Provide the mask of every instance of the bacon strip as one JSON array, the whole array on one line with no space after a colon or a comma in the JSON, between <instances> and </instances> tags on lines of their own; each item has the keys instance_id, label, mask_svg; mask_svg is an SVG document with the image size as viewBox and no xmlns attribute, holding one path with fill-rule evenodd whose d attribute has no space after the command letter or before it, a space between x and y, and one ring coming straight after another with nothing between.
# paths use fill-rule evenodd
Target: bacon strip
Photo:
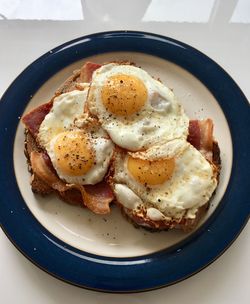
<instances>
[{"instance_id":1,"label":"bacon strip","mask_svg":"<svg viewBox=\"0 0 250 304\"><path fill-rule=\"evenodd\" d=\"M56 176L57 174L54 168L50 158L48 154L45 152L41 152L44 162L44 165L49 166L47 167L51 170L52 174L53 172Z\"/></svg>"},{"instance_id":2,"label":"bacon strip","mask_svg":"<svg viewBox=\"0 0 250 304\"><path fill-rule=\"evenodd\" d=\"M60 198L70 204L75 205L80 205L82 207L86 207L83 203L82 195L80 191L78 189L74 189L72 188L67 191L61 192L59 194Z\"/></svg>"},{"instance_id":3,"label":"bacon strip","mask_svg":"<svg viewBox=\"0 0 250 304\"><path fill-rule=\"evenodd\" d=\"M48 158L47 154L42 152L32 151L30 155L30 159L31 165L33 171L38 177L52 188L60 193L62 197L66 197L63 193L69 190L76 189L80 191L82 197L82 201L85 206L92 211L97 214L106 214L110 212L109 204L113 201L114 197L111 189L109 185L104 181L101 182L95 185L87 185L85 186L73 184L68 184L59 179L54 170L48 163Z\"/></svg>"},{"instance_id":4,"label":"bacon strip","mask_svg":"<svg viewBox=\"0 0 250 304\"><path fill-rule=\"evenodd\" d=\"M189 143L193 145L196 149L200 150L201 133L200 132L199 121L197 120L190 120L189 125L189 134L187 139Z\"/></svg>"},{"instance_id":5,"label":"bacon strip","mask_svg":"<svg viewBox=\"0 0 250 304\"><path fill-rule=\"evenodd\" d=\"M94 185L84 185L84 186L73 184L69 186L76 189L77 189L81 192L83 201L85 206L89 209L96 214L106 214L110 213L110 209L109 204L113 201L114 197L113 193L109 185L104 181Z\"/></svg>"},{"instance_id":6,"label":"bacon strip","mask_svg":"<svg viewBox=\"0 0 250 304\"><path fill-rule=\"evenodd\" d=\"M207 119L205 120L191 120L189 124L189 134L187 140L207 158L205 159L212 161L213 159L213 123L211 119Z\"/></svg>"},{"instance_id":7,"label":"bacon strip","mask_svg":"<svg viewBox=\"0 0 250 304\"><path fill-rule=\"evenodd\" d=\"M95 185L88 185L84 186L84 201L86 206L95 213L100 214L106 214L110 212L110 206L109 208L110 203L114 200L114 195L110 186L104 181L101 182Z\"/></svg>"},{"instance_id":8,"label":"bacon strip","mask_svg":"<svg viewBox=\"0 0 250 304\"><path fill-rule=\"evenodd\" d=\"M90 62L86 62L82 68L81 71L80 76L80 80L83 82L87 82L87 83L91 81L94 71L101 67L101 65L99 64L94 63Z\"/></svg>"},{"instance_id":9,"label":"bacon strip","mask_svg":"<svg viewBox=\"0 0 250 304\"><path fill-rule=\"evenodd\" d=\"M33 136L36 136L38 134L39 128L46 115L50 112L51 109L53 104L52 101L49 102L39 106L33 110L29 112L29 113L22 117L22 121L25 125L25 126Z\"/></svg>"},{"instance_id":10,"label":"bacon strip","mask_svg":"<svg viewBox=\"0 0 250 304\"><path fill-rule=\"evenodd\" d=\"M213 123L211 119L208 119L204 120L200 120L199 123L200 132L201 136L200 137L200 143L201 149L205 150L206 151L212 151L213 147Z\"/></svg>"},{"instance_id":11,"label":"bacon strip","mask_svg":"<svg viewBox=\"0 0 250 304\"><path fill-rule=\"evenodd\" d=\"M34 173L42 180L52 188L60 192L66 191L68 188L64 182L59 179L55 172L51 170L47 163L46 157L43 152L40 152L32 151L30 155L30 161L33 172Z\"/></svg>"}]
</instances>

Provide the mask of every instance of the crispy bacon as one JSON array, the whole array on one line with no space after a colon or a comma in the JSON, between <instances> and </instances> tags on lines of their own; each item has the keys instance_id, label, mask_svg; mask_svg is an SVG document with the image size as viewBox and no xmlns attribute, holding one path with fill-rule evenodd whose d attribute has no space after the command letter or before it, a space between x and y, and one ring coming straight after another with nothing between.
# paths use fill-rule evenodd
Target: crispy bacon
<instances>
[{"instance_id":1,"label":"crispy bacon","mask_svg":"<svg viewBox=\"0 0 250 304\"><path fill-rule=\"evenodd\" d=\"M112 201L113 201L114 197L114 195L110 186L104 181L101 182L95 185L88 185L84 186L85 193L84 197L84 201L87 207L95 213L101 214L105 214L110 212L110 208L109 206Z\"/></svg>"},{"instance_id":2,"label":"crispy bacon","mask_svg":"<svg viewBox=\"0 0 250 304\"><path fill-rule=\"evenodd\" d=\"M78 190L80 189L74 189L72 188L68 190L63 192L60 192L59 195L61 199L70 204L76 205L80 205L82 207L86 207L83 203L83 201L81 191Z\"/></svg>"},{"instance_id":3,"label":"crispy bacon","mask_svg":"<svg viewBox=\"0 0 250 304\"><path fill-rule=\"evenodd\" d=\"M199 121L197 120L191 120L189 123L189 134L187 139L195 148L199 150L200 149L201 133L200 135Z\"/></svg>"},{"instance_id":4,"label":"crispy bacon","mask_svg":"<svg viewBox=\"0 0 250 304\"><path fill-rule=\"evenodd\" d=\"M206 157L206 159L212 161L213 157L213 141L214 143L213 136L213 123L211 119L208 119L204 120L191 120L189 124L189 134L187 140Z\"/></svg>"},{"instance_id":5,"label":"crispy bacon","mask_svg":"<svg viewBox=\"0 0 250 304\"><path fill-rule=\"evenodd\" d=\"M99 64L94 63L90 62L86 62L81 70L80 76L80 80L83 82L87 82L87 83L91 81L93 73L95 70L101 67L101 65Z\"/></svg>"},{"instance_id":6,"label":"crispy bacon","mask_svg":"<svg viewBox=\"0 0 250 304\"><path fill-rule=\"evenodd\" d=\"M52 188L60 192L66 191L68 188L64 182L59 179L55 172L51 170L50 166L48 166L47 161L47 155L46 155L42 152L32 151L30 155L30 161L33 172L34 173L43 181L47 184Z\"/></svg>"},{"instance_id":7,"label":"crispy bacon","mask_svg":"<svg viewBox=\"0 0 250 304\"><path fill-rule=\"evenodd\" d=\"M207 119L205 120L201 120L199 121L200 135L200 148L206 151L212 151L213 147L213 123L211 119Z\"/></svg>"},{"instance_id":8,"label":"crispy bacon","mask_svg":"<svg viewBox=\"0 0 250 304\"><path fill-rule=\"evenodd\" d=\"M53 168L51 168L49 164L50 160L48 158L47 154L42 152L32 151L30 155L30 161L33 172L44 182L48 185L53 189L59 192L60 196L65 199L70 196L71 201L75 202L79 201L79 192L78 194L73 190L77 189L81 194L81 203L85 205L90 210L97 214L105 214L110 212L109 204L113 201L114 197L111 189L109 185L104 181L101 182L95 185L87 185L85 186L73 184L68 184L64 182L58 177Z\"/></svg>"},{"instance_id":9,"label":"crispy bacon","mask_svg":"<svg viewBox=\"0 0 250 304\"><path fill-rule=\"evenodd\" d=\"M29 113L22 117L22 121L25 125L25 126L34 137L38 134L39 128L46 115L49 113L52 107L53 103L51 100L50 102L48 102L39 106L31 111Z\"/></svg>"},{"instance_id":10,"label":"crispy bacon","mask_svg":"<svg viewBox=\"0 0 250 304\"><path fill-rule=\"evenodd\" d=\"M73 188L77 189L81 192L83 201L85 206L93 212L97 214L106 214L110 213L110 209L109 204L113 201L114 197L113 193L109 185L104 181L94 185L83 185L85 186L73 184L69 186Z\"/></svg>"}]
</instances>

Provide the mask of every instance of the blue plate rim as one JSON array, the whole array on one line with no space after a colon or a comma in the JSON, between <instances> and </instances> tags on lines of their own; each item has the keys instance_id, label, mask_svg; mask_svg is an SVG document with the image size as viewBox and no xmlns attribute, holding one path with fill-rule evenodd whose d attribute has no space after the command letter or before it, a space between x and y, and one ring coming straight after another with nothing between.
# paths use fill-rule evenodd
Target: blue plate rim
<instances>
[{"instance_id":1,"label":"blue plate rim","mask_svg":"<svg viewBox=\"0 0 250 304\"><path fill-rule=\"evenodd\" d=\"M232 78L214 61L189 45L167 37L151 33L132 31L113 31L93 34L75 39L65 43L44 54L26 68L14 81L2 96L0 106L1 113L7 113L0 123L0 136L5 139L0 143L0 150L4 156L0 161L0 167L6 169L0 173L2 194L0 208L0 220L2 229L17 248L30 260L39 267L54 276L73 285L106 292L134 292L150 290L170 285L180 281L196 273L208 265L224 252L236 238L247 222L249 216L250 206L246 199L248 191L245 179L250 160L246 148L250 146L250 141L247 137L250 127L247 123L247 117L249 113L249 105L246 98ZM62 68L76 61L92 55L114 51L139 51L169 60L186 69L203 82L217 99L225 114L231 130L234 154L232 172L228 188L219 207L211 218L202 226L191 240L178 245L170 250L158 252L150 255L132 258L108 258L86 253L69 246L56 238L40 225L27 208L23 207L23 200L18 189L15 179L12 156L15 133L19 118L30 98L41 85L50 77ZM188 261L192 261L193 254L197 257L193 249L199 244L206 244L205 248L215 243L209 231L214 230L216 240L225 229L220 223L227 220L229 215L232 222L226 231L228 233L220 245L216 246L211 253L203 255L199 252L200 261L196 262L192 269L185 269ZM72 267L71 271L76 271L80 265L85 267L84 278L78 279L75 274L68 275L69 268L62 269L62 262L65 257ZM49 247L58 258L46 262L41 256L51 257L52 253L41 248L34 242L34 238ZM22 102L16 104L10 115L8 107L18 97ZM242 201L235 206L232 200L240 197ZM9 183L13 191L5 193ZM236 185L241 185L238 191L232 191ZM235 98L230 105L228 96ZM239 216L233 221L233 212ZM23 87L28 88L24 93L20 91ZM236 104L238 111L231 111ZM31 242L32 246L27 245L27 241ZM85 50L84 57L80 52ZM236 171L236 161L238 170L242 173ZM17 215L19 222L15 223ZM20 227L20 223L27 224ZM174 270L172 263L176 266ZM12 204L8 205L9 200ZM131 283L128 278L132 279Z\"/></svg>"}]
</instances>

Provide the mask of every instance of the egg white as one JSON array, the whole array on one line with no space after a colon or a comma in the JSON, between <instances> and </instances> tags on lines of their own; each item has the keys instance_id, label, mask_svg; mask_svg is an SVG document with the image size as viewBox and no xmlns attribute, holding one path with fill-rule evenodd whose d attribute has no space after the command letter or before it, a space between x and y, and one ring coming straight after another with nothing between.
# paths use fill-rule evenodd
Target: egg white
<instances>
[{"instance_id":1,"label":"egg white","mask_svg":"<svg viewBox=\"0 0 250 304\"><path fill-rule=\"evenodd\" d=\"M177 139L164 144L160 146L154 146L149 151L136 153L130 153L136 157L140 157L149 160L172 157L175 155L175 168L172 177L162 184L153 186L140 184L130 173L127 168L128 153L117 153L114 165L114 173L113 180L114 190L117 200L128 209L136 209L143 206L147 209L147 216L154 220L158 219L181 218L184 216L188 218L194 218L198 208L208 202L217 185L217 180L212 166L204 157L201 153L190 144L184 140Z\"/></svg>"},{"instance_id":2,"label":"egg white","mask_svg":"<svg viewBox=\"0 0 250 304\"><path fill-rule=\"evenodd\" d=\"M56 136L62 132L69 130L74 124L75 119L79 118L83 113L84 106L86 102L88 90L88 86L86 83L86 88L82 91L76 90L66 93L60 95L54 99L52 107L50 111L45 117L39 128L38 139L39 143L45 148L49 148L51 140Z\"/></svg>"},{"instance_id":3,"label":"egg white","mask_svg":"<svg viewBox=\"0 0 250 304\"><path fill-rule=\"evenodd\" d=\"M101 181L107 172L111 157L113 152L114 146L108 135L100 126L92 124L91 120L87 116L83 114L84 106L86 102L88 90L88 84L83 84L84 90L82 91L75 90L68 93L62 94L54 99L53 106L51 110L44 119L40 127L38 135L38 140L41 146L45 148L59 177L66 182L72 184L79 184L83 185L90 184L95 184ZM89 133L90 143L95 155L94 165L93 165L88 172L81 176L71 176L64 173L58 165L54 147L56 141L62 132L74 130L80 130L82 129Z\"/></svg>"},{"instance_id":4,"label":"egg white","mask_svg":"<svg viewBox=\"0 0 250 304\"><path fill-rule=\"evenodd\" d=\"M177 101L172 91L160 82L154 79L146 72L140 68L129 65L121 65L112 63L103 66L94 72L88 98L87 104L90 111L93 115L97 116L103 127L107 131L114 143L121 147L132 151L136 151L147 148L157 143L162 140L167 141L177 138L186 138L188 133L189 120L185 113L183 108ZM117 74L123 74L135 76L141 80L147 88L148 96L146 103L140 111L127 117L116 115L109 112L102 103L101 96L102 87L106 82L108 78Z\"/></svg>"}]
</instances>

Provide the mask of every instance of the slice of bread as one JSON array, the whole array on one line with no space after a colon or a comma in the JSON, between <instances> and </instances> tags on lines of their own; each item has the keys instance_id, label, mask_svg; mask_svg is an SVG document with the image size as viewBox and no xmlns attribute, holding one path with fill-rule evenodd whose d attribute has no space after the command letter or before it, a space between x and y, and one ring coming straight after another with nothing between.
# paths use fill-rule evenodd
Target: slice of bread
<instances>
[{"instance_id":1,"label":"slice of bread","mask_svg":"<svg viewBox=\"0 0 250 304\"><path fill-rule=\"evenodd\" d=\"M71 189L67 191L63 192L59 192L51 188L50 185L45 182L36 175L32 170L30 163L30 155L32 151L38 151L38 152L42 151L37 142L30 132L25 128L25 141L24 152L27 159L28 165L28 169L31 174L31 181L30 179L31 187L33 192L44 196L53 192L57 193L60 197L62 199L66 202L72 204L82 205L83 207L82 200L82 196L80 191L76 189ZM51 100L52 101L57 96L61 94L69 92L76 89L81 89L79 83L84 82L84 75L82 70L77 70L73 72L73 75L68 78L56 91L54 95Z\"/></svg>"},{"instance_id":2,"label":"slice of bread","mask_svg":"<svg viewBox=\"0 0 250 304\"><path fill-rule=\"evenodd\" d=\"M209 207L210 201L209 201L197 210L196 215L194 219L189 219L185 217L185 214L182 218L176 219L172 218L171 220L165 221L154 221L150 219L144 214L140 213L136 213L130 209L125 208L123 205L116 201L117 206L121 209L122 214L136 227L142 227L148 230L153 231L167 230L175 228L177 229L181 229L186 232L193 230L198 224L200 220L204 217ZM215 175L219 183L219 178L221 166L220 151L217 141L213 141L212 158L212 163L214 167Z\"/></svg>"}]
</instances>

